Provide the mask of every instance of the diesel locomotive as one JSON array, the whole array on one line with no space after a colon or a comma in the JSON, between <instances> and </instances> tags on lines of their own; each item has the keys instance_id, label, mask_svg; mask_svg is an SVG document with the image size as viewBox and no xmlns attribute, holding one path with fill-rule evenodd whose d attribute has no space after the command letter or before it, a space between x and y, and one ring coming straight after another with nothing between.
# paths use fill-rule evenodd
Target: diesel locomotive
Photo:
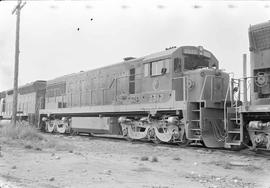
<instances>
[{"instance_id":1,"label":"diesel locomotive","mask_svg":"<svg viewBox=\"0 0 270 188\"><path fill-rule=\"evenodd\" d=\"M49 132L56 131L60 132L121 134L128 139L135 139L150 140L157 143L162 142L171 142L185 145L191 142L201 143L209 147L224 147L226 134L224 127L224 106L230 97L229 87L230 87L229 75L219 69L219 63L215 56L209 51L200 46L184 46L177 48L171 48L164 51L137 58L129 57L122 62L109 66L89 71L68 75L47 81L45 100L45 108L40 110L40 124Z\"/></svg>"},{"instance_id":2,"label":"diesel locomotive","mask_svg":"<svg viewBox=\"0 0 270 188\"><path fill-rule=\"evenodd\" d=\"M248 77L244 75L243 79L240 79L241 86L244 93L245 93L243 101L244 101L243 105L236 109L239 119L238 123L240 127L241 131L240 137L241 139L241 143L246 143L251 149L256 150L270 150L270 76L270 21L262 23L256 25L250 26L249 31L250 57L250 76ZM248 96L250 97L250 100L247 100ZM249 137L246 139L244 138Z\"/></svg>"},{"instance_id":3,"label":"diesel locomotive","mask_svg":"<svg viewBox=\"0 0 270 188\"><path fill-rule=\"evenodd\" d=\"M128 57L122 62L98 69L67 75L46 81L38 81L19 87L18 106L18 117L23 120L27 120L46 132L104 134L121 135L129 140L148 140L157 143L164 142L185 145L192 143L199 143L208 147L217 148L221 147L239 149L246 146L253 150L270 150L270 21L249 27L250 56L250 77L246 72L246 56L244 56L243 78L238 79L230 78L229 74L219 69L219 62L213 54L201 46L192 46L172 47L160 52L137 58ZM0 119L11 119L12 108L13 90L0 92Z\"/></svg>"},{"instance_id":4,"label":"diesel locomotive","mask_svg":"<svg viewBox=\"0 0 270 188\"><path fill-rule=\"evenodd\" d=\"M39 121L38 122L39 116L39 110L43 108L44 108L44 104L46 88L46 81L43 81L39 80L41 81L36 81L32 83L27 84L18 88L18 103L17 114L18 118L22 121L27 121L33 125L37 124ZM13 92L13 91L14 90L10 90L6 91L0 92L0 119L11 119L12 115Z\"/></svg>"},{"instance_id":5,"label":"diesel locomotive","mask_svg":"<svg viewBox=\"0 0 270 188\"><path fill-rule=\"evenodd\" d=\"M174 143L181 145L186 145L190 143L199 143L212 148L225 147L231 147L240 141L239 136L229 136L228 129L230 125L227 119L235 119L236 111L234 107L228 108L233 102L232 96L234 95L231 85L229 74L219 69L219 62L213 54L201 46L183 46L178 48L172 47L160 52L137 58L128 57L122 62L98 69L67 75L50 80L34 82L31 89L25 93L21 93L22 97L31 93L31 103L34 108L39 120L39 128L48 132L71 133L108 134L121 135L128 139L136 140L149 140L157 143L161 142ZM1 114L5 114L8 98L12 96L12 91L1 92ZM32 114L32 112L23 111L24 114ZM34 87L41 82L40 88Z\"/></svg>"}]
</instances>

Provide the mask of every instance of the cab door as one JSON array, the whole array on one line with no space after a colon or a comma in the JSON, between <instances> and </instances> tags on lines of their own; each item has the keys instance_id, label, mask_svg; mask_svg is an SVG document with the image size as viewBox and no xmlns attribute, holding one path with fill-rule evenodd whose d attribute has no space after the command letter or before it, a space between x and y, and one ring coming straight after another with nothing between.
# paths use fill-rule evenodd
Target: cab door
<instances>
[{"instance_id":1,"label":"cab door","mask_svg":"<svg viewBox=\"0 0 270 188\"><path fill-rule=\"evenodd\" d=\"M178 101L183 101L184 99L184 79L182 69L183 71L182 62L181 58L177 57L176 56L173 60L173 72L172 85L172 89L175 90L175 100Z\"/></svg>"}]
</instances>

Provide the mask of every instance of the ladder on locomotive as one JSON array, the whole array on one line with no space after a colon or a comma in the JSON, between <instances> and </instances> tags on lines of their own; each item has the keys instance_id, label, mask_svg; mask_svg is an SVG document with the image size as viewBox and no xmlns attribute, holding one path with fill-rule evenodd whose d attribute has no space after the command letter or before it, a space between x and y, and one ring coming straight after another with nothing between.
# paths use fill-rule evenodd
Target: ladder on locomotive
<instances>
[{"instance_id":1,"label":"ladder on locomotive","mask_svg":"<svg viewBox=\"0 0 270 188\"><path fill-rule=\"evenodd\" d=\"M243 141L243 127L241 123L241 119L239 109L240 111L240 94L241 96L240 80L238 79L232 79L231 86L231 92L230 107L227 107L226 118L225 116L226 129L227 135L225 139L225 147L230 148L236 147L241 145ZM236 90L235 88L237 88L237 92Z\"/></svg>"},{"instance_id":2,"label":"ladder on locomotive","mask_svg":"<svg viewBox=\"0 0 270 188\"><path fill-rule=\"evenodd\" d=\"M187 138L190 140L198 141L202 139L201 132L201 107L202 103L200 102L190 102L189 105L190 110L189 110L190 120L188 125Z\"/></svg>"}]
</instances>

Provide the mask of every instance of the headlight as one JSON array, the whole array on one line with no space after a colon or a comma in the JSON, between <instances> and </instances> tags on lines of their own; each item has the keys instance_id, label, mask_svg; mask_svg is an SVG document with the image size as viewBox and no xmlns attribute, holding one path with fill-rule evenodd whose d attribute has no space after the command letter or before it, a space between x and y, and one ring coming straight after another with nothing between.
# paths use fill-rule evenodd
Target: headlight
<instances>
[{"instance_id":1,"label":"headlight","mask_svg":"<svg viewBox=\"0 0 270 188\"><path fill-rule=\"evenodd\" d=\"M262 87L266 85L268 80L268 79L265 73L263 72L258 72L255 79L255 82L258 87Z\"/></svg>"},{"instance_id":2,"label":"headlight","mask_svg":"<svg viewBox=\"0 0 270 188\"><path fill-rule=\"evenodd\" d=\"M192 89L195 85L195 82L190 79L187 80L187 85L188 89Z\"/></svg>"}]
</instances>

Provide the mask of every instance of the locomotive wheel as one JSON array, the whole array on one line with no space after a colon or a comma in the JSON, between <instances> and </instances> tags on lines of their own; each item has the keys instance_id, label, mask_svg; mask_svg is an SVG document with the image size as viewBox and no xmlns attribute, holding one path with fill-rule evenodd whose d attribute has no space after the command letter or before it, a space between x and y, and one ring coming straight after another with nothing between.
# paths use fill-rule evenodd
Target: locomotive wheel
<instances>
[{"instance_id":1,"label":"locomotive wheel","mask_svg":"<svg viewBox=\"0 0 270 188\"><path fill-rule=\"evenodd\" d=\"M42 121L40 125L40 131L45 132L46 132L46 122Z\"/></svg>"},{"instance_id":2,"label":"locomotive wheel","mask_svg":"<svg viewBox=\"0 0 270 188\"><path fill-rule=\"evenodd\" d=\"M159 129L155 128L155 134L156 136L160 141L168 143L172 141L173 137L174 134L175 136L175 131L177 130L178 133L178 128L176 129L176 126L169 126L165 128L161 128Z\"/></svg>"},{"instance_id":3,"label":"locomotive wheel","mask_svg":"<svg viewBox=\"0 0 270 188\"><path fill-rule=\"evenodd\" d=\"M126 127L122 129L122 135L127 141L132 142L133 139L128 136L128 127Z\"/></svg>"},{"instance_id":4,"label":"locomotive wheel","mask_svg":"<svg viewBox=\"0 0 270 188\"><path fill-rule=\"evenodd\" d=\"M60 134L64 134L66 131L67 126L66 126L65 122L64 124L58 123L60 124L57 124L56 128L57 126L57 132L62 133Z\"/></svg>"},{"instance_id":5,"label":"locomotive wheel","mask_svg":"<svg viewBox=\"0 0 270 188\"><path fill-rule=\"evenodd\" d=\"M54 123L49 121L48 123L47 121L47 130L50 134L51 133L54 131L55 124Z\"/></svg>"},{"instance_id":6,"label":"locomotive wheel","mask_svg":"<svg viewBox=\"0 0 270 188\"><path fill-rule=\"evenodd\" d=\"M153 128L149 128L147 134L148 141L151 141L153 138L156 139L155 130Z\"/></svg>"},{"instance_id":7,"label":"locomotive wheel","mask_svg":"<svg viewBox=\"0 0 270 188\"><path fill-rule=\"evenodd\" d=\"M126 127L127 128L123 128L122 131L122 135L126 137L127 135L128 137L128 128Z\"/></svg>"}]
</instances>

